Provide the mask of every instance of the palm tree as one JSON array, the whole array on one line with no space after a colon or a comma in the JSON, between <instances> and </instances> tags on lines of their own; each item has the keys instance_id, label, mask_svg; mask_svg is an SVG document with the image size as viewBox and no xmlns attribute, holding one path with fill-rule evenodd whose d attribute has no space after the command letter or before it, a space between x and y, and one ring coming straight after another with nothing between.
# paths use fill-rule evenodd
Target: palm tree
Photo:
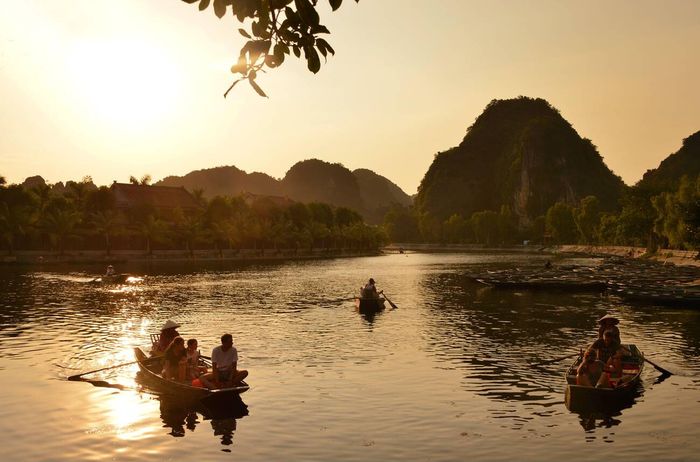
<instances>
[{"instance_id":1,"label":"palm tree","mask_svg":"<svg viewBox=\"0 0 700 462\"><path fill-rule=\"evenodd\" d=\"M188 215L177 225L177 233L185 242L190 258L194 257L193 246L194 243L202 233L202 226L200 218L196 216Z\"/></svg>"},{"instance_id":2,"label":"palm tree","mask_svg":"<svg viewBox=\"0 0 700 462\"><path fill-rule=\"evenodd\" d=\"M138 231L146 240L146 255L152 255L152 242L159 240L167 233L167 226L165 222L156 217L151 214L149 214L143 221L138 224Z\"/></svg>"},{"instance_id":3,"label":"palm tree","mask_svg":"<svg viewBox=\"0 0 700 462\"><path fill-rule=\"evenodd\" d=\"M74 229L80 221L80 215L76 210L68 209L52 209L46 216L45 223L50 238L53 244L57 246L60 256L64 255L65 239L72 234Z\"/></svg>"},{"instance_id":4,"label":"palm tree","mask_svg":"<svg viewBox=\"0 0 700 462\"><path fill-rule=\"evenodd\" d=\"M96 231L105 238L105 247L107 256L111 255L111 246L110 237L117 233L120 228L120 220L119 213L112 210L107 210L93 214L92 219L92 223Z\"/></svg>"},{"instance_id":5,"label":"palm tree","mask_svg":"<svg viewBox=\"0 0 700 462\"><path fill-rule=\"evenodd\" d=\"M34 221L34 215L30 208L17 205L13 206L4 201L0 203L0 237L7 243L9 255L13 255L14 251L15 241L17 236L25 235Z\"/></svg>"}]
</instances>

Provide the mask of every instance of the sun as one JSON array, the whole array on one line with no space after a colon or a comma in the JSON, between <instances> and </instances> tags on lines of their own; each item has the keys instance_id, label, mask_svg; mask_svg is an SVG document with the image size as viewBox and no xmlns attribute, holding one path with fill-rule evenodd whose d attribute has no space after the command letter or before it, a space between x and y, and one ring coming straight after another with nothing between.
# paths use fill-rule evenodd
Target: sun
<instances>
[{"instance_id":1,"label":"sun","mask_svg":"<svg viewBox=\"0 0 700 462\"><path fill-rule=\"evenodd\" d=\"M76 108L93 122L105 124L110 128L124 130L132 129L137 130L150 128L175 110L182 90L182 73L168 50L145 41L115 39L76 43L69 57L70 76L73 92L71 96Z\"/></svg>"}]
</instances>

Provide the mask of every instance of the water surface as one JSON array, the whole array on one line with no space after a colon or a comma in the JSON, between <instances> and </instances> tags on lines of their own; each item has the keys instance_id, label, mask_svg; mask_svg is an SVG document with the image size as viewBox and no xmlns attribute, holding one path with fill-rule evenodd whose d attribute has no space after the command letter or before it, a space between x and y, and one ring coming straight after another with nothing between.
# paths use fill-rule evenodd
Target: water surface
<instances>
[{"instance_id":1,"label":"water surface","mask_svg":"<svg viewBox=\"0 0 700 462\"><path fill-rule=\"evenodd\" d=\"M160 265L117 268L144 277L141 282L118 286L89 284L92 274L103 268L0 269L0 407L0 436L4 461L133 460L363 461L368 460L592 460L611 450L616 460L693 460L700 450L696 429L700 421L700 332L698 311L631 305L595 294L550 294L491 290L467 277L475 271L544 264L538 257L509 254L411 254L366 258L259 264ZM231 332L240 354L240 366L249 370L251 390L225 409L194 408L151 394L140 385L134 365L89 376L125 390L64 380L69 375L133 360L131 347L149 345L149 337L169 317L181 323L183 336L197 338L204 355L217 345L220 333ZM642 384L632 406L603 413L571 413L564 404L564 375L568 361L535 368L530 363L576 352L596 334L596 319L607 312L620 317L623 342L634 343L654 361L677 374L663 381L652 367L645 368ZM371 275L399 308L368 317L356 312L350 296ZM593 259L565 263L596 264Z\"/></svg>"}]
</instances>

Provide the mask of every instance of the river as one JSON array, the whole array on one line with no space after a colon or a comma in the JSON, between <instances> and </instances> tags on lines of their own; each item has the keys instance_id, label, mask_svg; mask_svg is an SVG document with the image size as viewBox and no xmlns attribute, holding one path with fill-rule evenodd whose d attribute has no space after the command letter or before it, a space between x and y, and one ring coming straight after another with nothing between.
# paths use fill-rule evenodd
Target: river
<instances>
[{"instance_id":1,"label":"river","mask_svg":"<svg viewBox=\"0 0 700 462\"><path fill-rule=\"evenodd\" d=\"M697 311L632 305L597 294L535 293L492 290L469 279L470 272L544 264L544 257L517 254L412 254L347 259L289 262L131 265L116 269L140 276L136 282L118 286L89 283L102 268L0 268L0 437L3 461L148 460L344 461L579 460L698 460L700 441L696 434L700 418L700 315ZM89 376L107 387L65 380L67 376L133 360L132 347L150 345L149 337L168 319L179 321L184 338L197 337L202 353L208 355L222 333L231 332L240 355L240 366L249 370L250 390L228 408L215 410L181 405L155 395L141 385L134 364ZM648 365L633 403L626 408L591 414L570 412L564 403L564 374L571 359L539 367L530 363L574 353L596 336L596 319L607 312L619 317L623 342L636 344L650 359L675 373L666 379ZM370 275L397 306L369 317L357 312L350 298ZM557 263L593 265L597 260L579 259Z\"/></svg>"}]
</instances>

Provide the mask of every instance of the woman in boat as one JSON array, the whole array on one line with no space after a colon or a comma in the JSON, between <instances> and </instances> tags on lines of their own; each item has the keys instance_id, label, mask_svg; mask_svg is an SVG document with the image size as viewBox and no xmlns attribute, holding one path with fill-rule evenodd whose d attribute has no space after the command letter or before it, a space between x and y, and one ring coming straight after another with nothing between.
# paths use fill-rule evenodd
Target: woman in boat
<instances>
[{"instance_id":1,"label":"woman in boat","mask_svg":"<svg viewBox=\"0 0 700 462\"><path fill-rule=\"evenodd\" d=\"M178 336L174 339L172 341L163 354L164 365L162 374L164 378L177 381L184 382L186 378L187 364L187 352L185 346L184 338Z\"/></svg>"},{"instance_id":2,"label":"woman in boat","mask_svg":"<svg viewBox=\"0 0 700 462\"><path fill-rule=\"evenodd\" d=\"M189 380L193 380L197 378L201 375L207 373L207 367L200 365L200 353L198 349L198 341L195 339L189 339L187 342L186 356L187 364L187 377Z\"/></svg>"},{"instance_id":3,"label":"woman in boat","mask_svg":"<svg viewBox=\"0 0 700 462\"><path fill-rule=\"evenodd\" d=\"M597 385L605 369L606 364L597 359L597 353L594 349L590 348L585 352L582 362L577 371L577 384L583 386L592 387Z\"/></svg>"},{"instance_id":4,"label":"woman in boat","mask_svg":"<svg viewBox=\"0 0 700 462\"><path fill-rule=\"evenodd\" d=\"M598 339L591 349L597 348L597 354L598 360L603 361L605 365L604 372L600 378L597 385L598 387L609 388L613 387L622 380L622 360L624 356L632 354L627 348L621 346L615 335L615 330L609 329L604 332L602 341Z\"/></svg>"},{"instance_id":5,"label":"woman in boat","mask_svg":"<svg viewBox=\"0 0 700 462\"><path fill-rule=\"evenodd\" d=\"M181 336L177 330L180 325L172 320L167 320L161 329L159 340L157 344L154 349L156 353L160 352L164 352L175 338Z\"/></svg>"}]
</instances>

